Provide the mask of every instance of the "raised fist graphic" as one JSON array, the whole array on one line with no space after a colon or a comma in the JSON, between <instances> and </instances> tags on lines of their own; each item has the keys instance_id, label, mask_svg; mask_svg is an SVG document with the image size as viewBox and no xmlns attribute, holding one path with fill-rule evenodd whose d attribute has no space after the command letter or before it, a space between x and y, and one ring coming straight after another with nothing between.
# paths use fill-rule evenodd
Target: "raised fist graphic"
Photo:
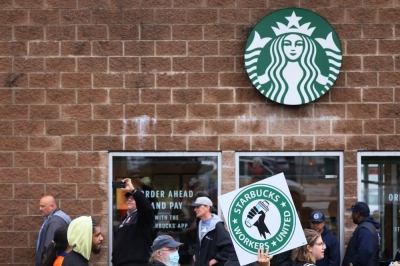
<instances>
[{"instance_id":1,"label":"raised fist graphic","mask_svg":"<svg viewBox=\"0 0 400 266\"><path fill-rule=\"evenodd\" d=\"M266 233L270 234L270 232L267 227L265 223L265 218L266 214L265 213L269 210L268 207L269 203L266 201L260 201L258 204L251 208L249 212L248 213L247 218L245 222L246 226L249 227L256 226L261 236L263 236L265 240L266 238Z\"/></svg>"}]
</instances>

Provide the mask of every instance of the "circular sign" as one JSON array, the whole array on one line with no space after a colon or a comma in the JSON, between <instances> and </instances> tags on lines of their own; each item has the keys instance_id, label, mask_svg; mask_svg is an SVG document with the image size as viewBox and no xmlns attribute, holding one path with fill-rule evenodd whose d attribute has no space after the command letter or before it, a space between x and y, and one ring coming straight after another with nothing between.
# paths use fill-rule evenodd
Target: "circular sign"
<instances>
[{"instance_id":1,"label":"circular sign","mask_svg":"<svg viewBox=\"0 0 400 266\"><path fill-rule=\"evenodd\" d=\"M230 229L233 241L243 249L252 254L257 254L260 247L268 247L271 255L283 249L289 242L294 234L296 222L296 210L287 196L279 189L270 185L264 184L251 185L236 195L229 208L229 218L228 225Z\"/></svg>"},{"instance_id":2,"label":"circular sign","mask_svg":"<svg viewBox=\"0 0 400 266\"><path fill-rule=\"evenodd\" d=\"M327 92L336 80L342 64L342 50L337 34L328 22L317 14L308 10L297 8L289 8L276 11L263 18L253 29L246 44L245 55L245 67L250 79L259 92L271 100L286 105L299 105L308 103L317 99Z\"/></svg>"}]
</instances>

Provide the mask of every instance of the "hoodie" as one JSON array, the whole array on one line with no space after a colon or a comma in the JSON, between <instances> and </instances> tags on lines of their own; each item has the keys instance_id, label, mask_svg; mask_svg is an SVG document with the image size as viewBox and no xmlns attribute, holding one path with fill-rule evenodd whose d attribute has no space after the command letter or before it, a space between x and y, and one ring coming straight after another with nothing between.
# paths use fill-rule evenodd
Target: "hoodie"
<instances>
[{"instance_id":1,"label":"hoodie","mask_svg":"<svg viewBox=\"0 0 400 266\"><path fill-rule=\"evenodd\" d=\"M75 219L70 223L67 234L68 243L72 248L75 252L81 254L85 259L89 260L92 248L92 237L93 233L92 224L92 220L90 216L82 216Z\"/></svg>"}]
</instances>

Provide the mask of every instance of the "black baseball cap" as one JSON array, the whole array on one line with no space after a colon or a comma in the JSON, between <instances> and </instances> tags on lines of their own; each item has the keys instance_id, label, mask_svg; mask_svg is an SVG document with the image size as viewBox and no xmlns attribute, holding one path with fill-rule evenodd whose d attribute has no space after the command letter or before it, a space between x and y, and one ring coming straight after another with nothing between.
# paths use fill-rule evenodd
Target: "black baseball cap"
<instances>
[{"instance_id":1,"label":"black baseball cap","mask_svg":"<svg viewBox=\"0 0 400 266\"><path fill-rule=\"evenodd\" d=\"M325 218L323 213L319 211L315 211L311 213L309 220L311 222L325 222Z\"/></svg>"},{"instance_id":2,"label":"black baseball cap","mask_svg":"<svg viewBox=\"0 0 400 266\"><path fill-rule=\"evenodd\" d=\"M164 247L174 247L172 248L178 247L183 245L183 243L178 242L174 240L171 236L167 235L160 235L153 241L152 250L153 251L155 251L160 249Z\"/></svg>"},{"instance_id":3,"label":"black baseball cap","mask_svg":"<svg viewBox=\"0 0 400 266\"><path fill-rule=\"evenodd\" d=\"M346 210L354 212L359 212L362 216L366 217L370 215L370 210L368 205L364 202L357 202L349 208Z\"/></svg>"}]
</instances>

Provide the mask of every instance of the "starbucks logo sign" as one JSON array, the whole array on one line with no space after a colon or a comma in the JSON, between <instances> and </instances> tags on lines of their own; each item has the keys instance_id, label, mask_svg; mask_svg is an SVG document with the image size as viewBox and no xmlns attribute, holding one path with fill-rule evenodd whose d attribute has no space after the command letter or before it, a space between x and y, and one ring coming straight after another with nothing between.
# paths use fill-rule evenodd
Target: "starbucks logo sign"
<instances>
[{"instance_id":1,"label":"starbucks logo sign","mask_svg":"<svg viewBox=\"0 0 400 266\"><path fill-rule=\"evenodd\" d=\"M299 105L308 103L317 99L327 92L336 80L340 70L342 61L342 51L337 34L327 21L315 13L308 10L296 8L288 8L271 13L260 21L254 28L248 38L245 51L245 67L250 79L259 92L273 101L287 105Z\"/></svg>"},{"instance_id":2,"label":"starbucks logo sign","mask_svg":"<svg viewBox=\"0 0 400 266\"><path fill-rule=\"evenodd\" d=\"M235 196L229 208L229 218L228 223L233 241L243 249L252 254L257 254L259 247L268 247L270 254L275 254L284 248L289 242L293 236L295 229L296 221L296 211L291 201L279 188L266 184L255 184L247 187Z\"/></svg>"}]
</instances>

